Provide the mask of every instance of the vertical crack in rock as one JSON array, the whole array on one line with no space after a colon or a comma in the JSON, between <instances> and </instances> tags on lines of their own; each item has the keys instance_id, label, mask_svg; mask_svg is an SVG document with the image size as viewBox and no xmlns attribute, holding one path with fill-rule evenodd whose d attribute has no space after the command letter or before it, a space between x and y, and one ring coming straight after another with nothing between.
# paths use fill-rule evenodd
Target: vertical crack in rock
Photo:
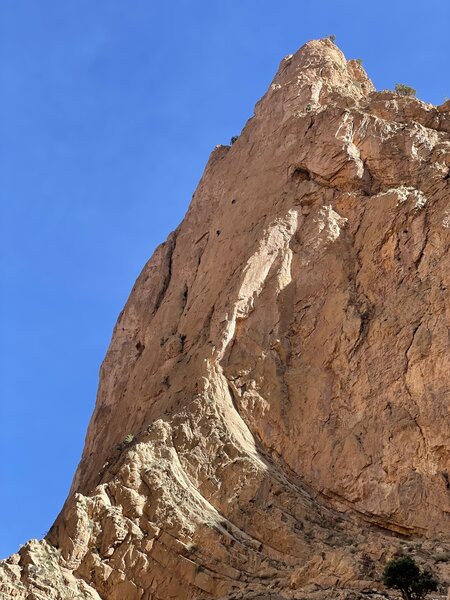
<instances>
[{"instance_id":1,"label":"vertical crack in rock","mask_svg":"<svg viewBox=\"0 0 450 600\"><path fill-rule=\"evenodd\" d=\"M175 250L176 244L176 231L166 243L168 244L168 249L167 254L165 260L165 264L162 268L166 271L162 284L161 288L159 292L155 301L154 312L155 314L157 312L163 300L171 281L172 275L172 265L173 255Z\"/></svg>"}]
</instances>

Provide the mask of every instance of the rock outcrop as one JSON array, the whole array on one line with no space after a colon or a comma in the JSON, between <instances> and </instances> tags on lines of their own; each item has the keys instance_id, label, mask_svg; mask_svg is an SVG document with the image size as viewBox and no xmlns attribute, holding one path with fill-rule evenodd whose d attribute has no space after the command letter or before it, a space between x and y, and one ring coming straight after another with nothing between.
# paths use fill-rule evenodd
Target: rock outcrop
<instances>
[{"instance_id":1,"label":"rock outcrop","mask_svg":"<svg viewBox=\"0 0 450 600\"><path fill-rule=\"evenodd\" d=\"M450 548L450 460L449 379L450 101L438 107L391 92L377 92L359 63L346 58L329 39L311 42L282 61L276 77L234 145L217 147L212 153L184 220L144 267L119 318L102 368L96 408L88 430L84 452L65 506L44 542L31 541L3 564L0 577L0 598L37 599L73 598L116 600L348 599L381 598L380 572L385 561L400 551L409 551L448 582L450 564L441 559Z\"/></svg>"}]
</instances>

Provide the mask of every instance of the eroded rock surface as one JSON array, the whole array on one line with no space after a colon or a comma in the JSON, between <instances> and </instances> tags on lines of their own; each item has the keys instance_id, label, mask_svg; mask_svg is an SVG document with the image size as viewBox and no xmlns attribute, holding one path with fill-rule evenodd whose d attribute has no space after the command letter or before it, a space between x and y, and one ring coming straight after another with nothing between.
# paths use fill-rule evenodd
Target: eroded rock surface
<instances>
[{"instance_id":1,"label":"eroded rock surface","mask_svg":"<svg viewBox=\"0 0 450 600\"><path fill-rule=\"evenodd\" d=\"M0 598L72 598L118 600L351 599L384 597L379 575L385 562L398 552L410 552L449 583L449 563L432 558L450 551L449 365L450 103L437 107L390 92L376 92L360 64L347 60L329 39L311 42L283 61L274 80L235 144L214 149L184 221L158 249L144 268L117 323L101 372L97 403L71 493L46 541L32 541L4 563L0 576Z\"/></svg>"}]
</instances>

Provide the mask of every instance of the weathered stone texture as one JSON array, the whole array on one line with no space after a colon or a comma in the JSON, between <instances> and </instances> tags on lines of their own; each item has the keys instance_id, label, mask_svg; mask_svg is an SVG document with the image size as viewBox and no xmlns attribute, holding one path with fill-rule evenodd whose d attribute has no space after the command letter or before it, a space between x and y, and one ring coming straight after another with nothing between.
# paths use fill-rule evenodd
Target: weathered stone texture
<instances>
[{"instance_id":1,"label":"weathered stone texture","mask_svg":"<svg viewBox=\"0 0 450 600\"><path fill-rule=\"evenodd\" d=\"M32 541L5 563L0 576L0 598L72 598L120 600L214 599L336 599L381 598L380 571L386 561L402 547L449 581L448 562L433 563L433 553L449 551L450 526L449 363L450 105L436 107L390 92L376 92L358 61L348 61L330 40L313 41L282 61L277 75L235 144L214 149L185 219L145 266L120 317L101 371L97 403L71 493L46 542ZM115 448L129 432L135 436L131 444Z\"/></svg>"}]
</instances>

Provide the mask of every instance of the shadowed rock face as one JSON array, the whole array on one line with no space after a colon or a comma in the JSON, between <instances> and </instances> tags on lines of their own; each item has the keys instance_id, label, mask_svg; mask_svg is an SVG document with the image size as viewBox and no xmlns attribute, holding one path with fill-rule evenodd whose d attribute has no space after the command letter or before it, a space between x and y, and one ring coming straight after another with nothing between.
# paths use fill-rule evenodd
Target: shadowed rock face
<instances>
[{"instance_id":1,"label":"shadowed rock face","mask_svg":"<svg viewBox=\"0 0 450 600\"><path fill-rule=\"evenodd\" d=\"M214 149L184 221L145 265L120 316L101 372L98 398L71 493L46 542L30 542L4 563L0 578L0 598L71 598L120 600L337 598L378 598L380 568L401 546L438 569L443 582L449 576L447 563L432 565L432 553L447 551L450 536L449 409L449 230L450 103L437 107L390 92L377 92L357 61L348 61L329 39L311 42L283 61L274 80L235 144ZM121 443L129 432L135 436L129 444Z\"/></svg>"}]
</instances>

